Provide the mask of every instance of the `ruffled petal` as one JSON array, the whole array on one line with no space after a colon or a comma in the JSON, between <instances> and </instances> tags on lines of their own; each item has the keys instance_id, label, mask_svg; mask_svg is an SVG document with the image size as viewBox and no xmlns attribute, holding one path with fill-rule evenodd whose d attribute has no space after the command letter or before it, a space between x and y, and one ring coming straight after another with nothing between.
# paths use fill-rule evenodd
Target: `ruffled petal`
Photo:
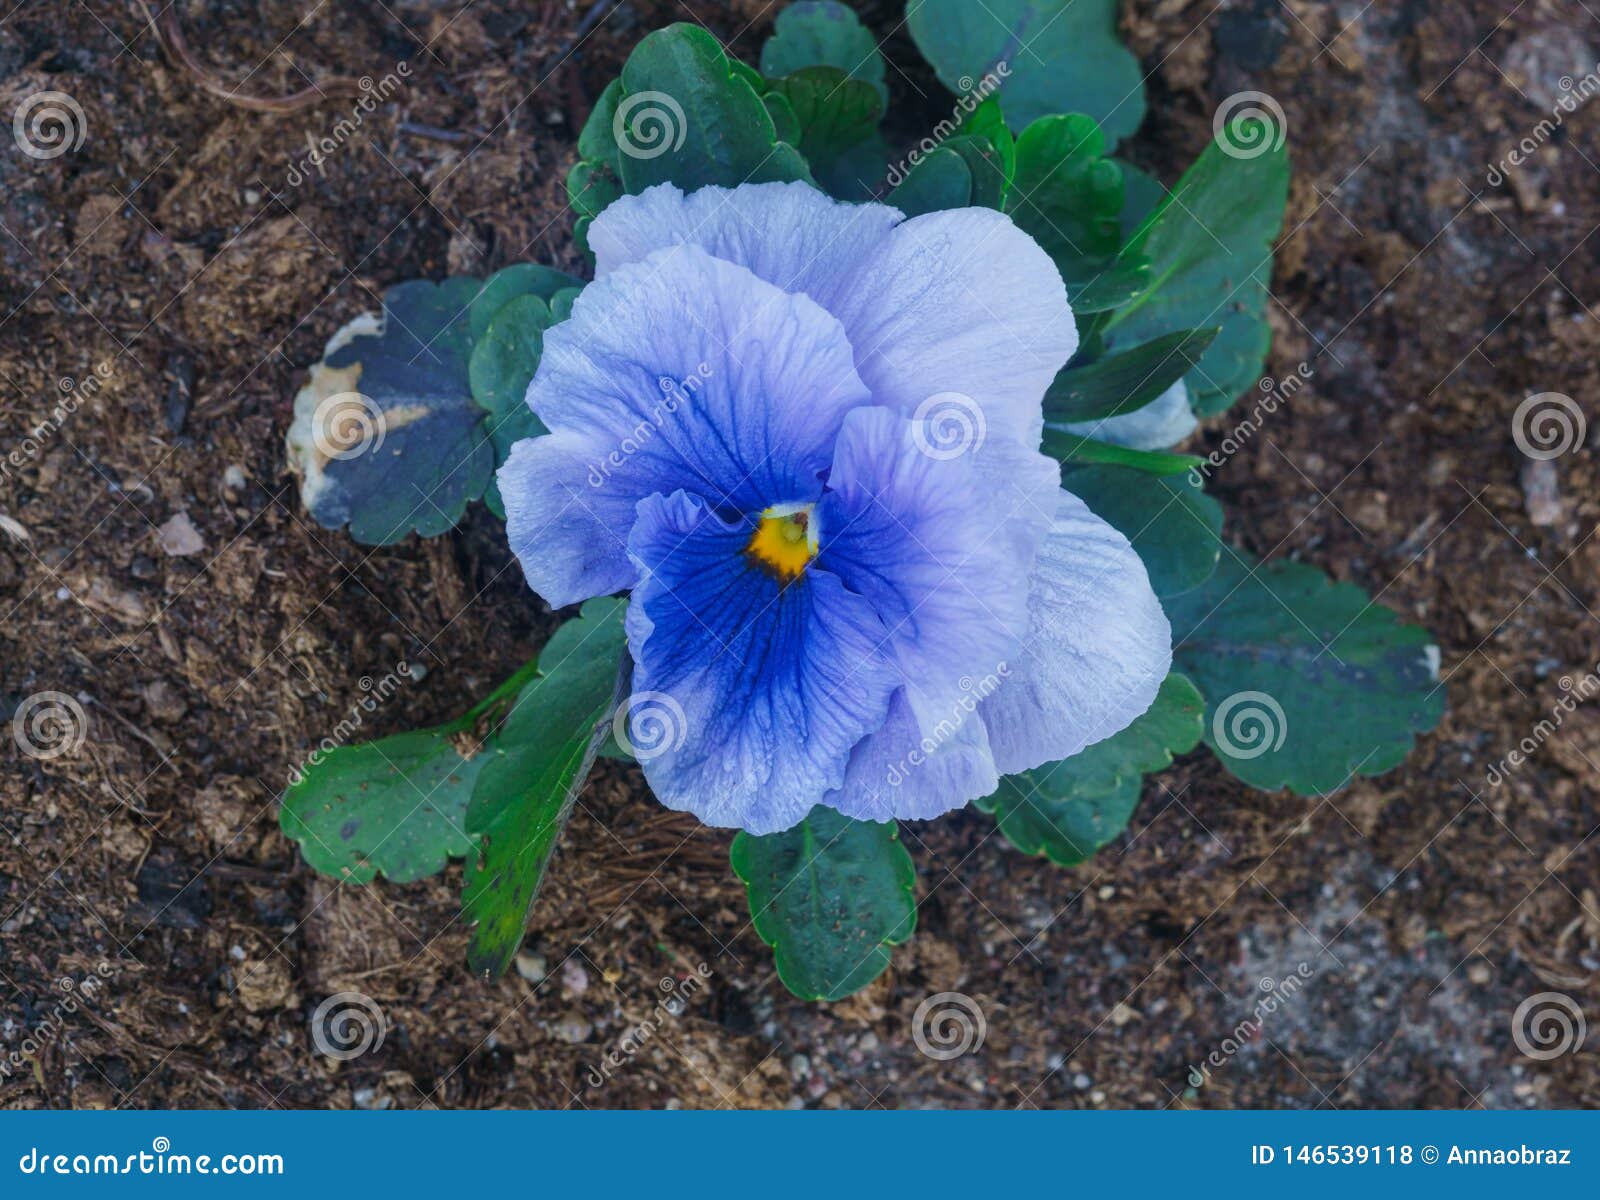
<instances>
[{"instance_id":1,"label":"ruffled petal","mask_svg":"<svg viewBox=\"0 0 1600 1200\"><path fill-rule=\"evenodd\" d=\"M851 817L864 820L931 819L994 792L999 781L982 716L977 710L980 700L1004 683L999 673L971 683L971 687L929 729L923 729L903 691L895 694L884 726L857 745L851 755L843 787L824 798L824 803Z\"/></svg>"},{"instance_id":2,"label":"ruffled petal","mask_svg":"<svg viewBox=\"0 0 1600 1200\"><path fill-rule=\"evenodd\" d=\"M1028 626L1027 587L1033 552L1021 553L1006 529L1011 514L984 490L972 454L949 457L926 441L912 422L886 408L862 408L849 413L840 432L827 492L816 511L821 547L817 565L837 575L851 591L867 598L887 630L885 648L909 685L909 705L925 725L941 719L964 678L995 671L1011 657Z\"/></svg>"},{"instance_id":3,"label":"ruffled petal","mask_svg":"<svg viewBox=\"0 0 1600 1200\"><path fill-rule=\"evenodd\" d=\"M1065 758L1120 731L1150 707L1171 666L1171 629L1140 560L1124 536L1092 514L1079 498L1060 490L1054 523L1035 564L1029 595L1030 631L1006 681L981 707L992 751L1001 773L1011 774Z\"/></svg>"},{"instance_id":4,"label":"ruffled petal","mask_svg":"<svg viewBox=\"0 0 1600 1200\"><path fill-rule=\"evenodd\" d=\"M707 187L687 195L667 184L611 204L588 232L601 278L666 246L693 245L742 266L786 291L802 291L840 318L855 349L857 368L878 402L908 414L955 399L981 415L982 437L1012 436L1035 448L1042 432L1041 399L1048 385L1078 347L1076 327L1059 272L1047 254L1005 215L983 207L934 212L904 222L899 211L879 204L845 205L802 183L768 183L731 188Z\"/></svg>"},{"instance_id":5,"label":"ruffled petal","mask_svg":"<svg viewBox=\"0 0 1600 1200\"><path fill-rule=\"evenodd\" d=\"M639 499L684 488L719 509L750 513L771 505L816 499L844 413L868 399L853 365L850 347L840 324L807 296L782 292L745 269L685 246L619 269L584 289L569 320L549 330L527 401L552 434L518 446L499 474L511 543L533 588L555 607L628 586L634 575L624 547Z\"/></svg>"},{"instance_id":6,"label":"ruffled petal","mask_svg":"<svg viewBox=\"0 0 1600 1200\"><path fill-rule=\"evenodd\" d=\"M1185 440L1198 426L1184 381L1180 379L1150 403L1138 410L1093 421L1062 423L1065 431L1080 437L1088 437L1142 451L1166 450Z\"/></svg>"},{"instance_id":7,"label":"ruffled petal","mask_svg":"<svg viewBox=\"0 0 1600 1200\"><path fill-rule=\"evenodd\" d=\"M652 705L679 722L681 736L662 740L638 756L654 794L669 808L692 812L705 823L763 834L790 828L843 782L852 747L882 724L897 677L878 649L883 630L868 602L824 570L810 569L787 587L745 558L752 525L719 517L700 500L680 492L641 501L629 547L642 572L625 620L635 668L631 706Z\"/></svg>"},{"instance_id":8,"label":"ruffled petal","mask_svg":"<svg viewBox=\"0 0 1600 1200\"><path fill-rule=\"evenodd\" d=\"M877 402L914 416L964 401L982 414L981 438L1009 437L1035 449L1042 433L1042 396L1078 346L1078 334L1060 274L1046 253L1005 215L982 207L928 213L900 224L859 267L850 290L829 307L843 323L854 348L858 370Z\"/></svg>"},{"instance_id":9,"label":"ruffled petal","mask_svg":"<svg viewBox=\"0 0 1600 1200\"><path fill-rule=\"evenodd\" d=\"M664 183L613 202L593 221L587 237L596 257L596 279L666 247L695 245L717 257L743 266L784 291L802 292L829 309L851 289L855 272L903 218L899 210L880 204L839 203L808 183L753 183L736 188L705 187L687 195L674 185Z\"/></svg>"}]
</instances>

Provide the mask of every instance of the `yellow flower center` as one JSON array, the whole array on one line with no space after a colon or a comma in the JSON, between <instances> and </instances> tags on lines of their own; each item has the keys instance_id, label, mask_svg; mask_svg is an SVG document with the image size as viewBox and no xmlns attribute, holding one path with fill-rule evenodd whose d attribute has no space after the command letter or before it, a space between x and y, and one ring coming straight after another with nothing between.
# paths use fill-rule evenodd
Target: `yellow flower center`
<instances>
[{"instance_id":1,"label":"yellow flower center","mask_svg":"<svg viewBox=\"0 0 1600 1200\"><path fill-rule=\"evenodd\" d=\"M818 551L817 530L811 504L788 504L768 508L763 512L745 551L749 557L784 584L799 578Z\"/></svg>"}]
</instances>

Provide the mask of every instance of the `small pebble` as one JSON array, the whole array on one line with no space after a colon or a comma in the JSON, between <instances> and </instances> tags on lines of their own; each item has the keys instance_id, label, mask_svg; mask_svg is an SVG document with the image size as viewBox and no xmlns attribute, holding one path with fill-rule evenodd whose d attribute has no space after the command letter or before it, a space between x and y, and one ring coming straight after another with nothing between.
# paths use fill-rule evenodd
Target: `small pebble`
<instances>
[{"instance_id":1,"label":"small pebble","mask_svg":"<svg viewBox=\"0 0 1600 1200\"><path fill-rule=\"evenodd\" d=\"M543 982L548 976L547 960L543 954L524 952L517 955L515 961L516 968L520 976L530 983L536 985Z\"/></svg>"},{"instance_id":2,"label":"small pebble","mask_svg":"<svg viewBox=\"0 0 1600 1200\"><path fill-rule=\"evenodd\" d=\"M573 958L568 958L564 963L561 970L562 987L573 995L582 995L589 989L589 977L585 969Z\"/></svg>"},{"instance_id":3,"label":"small pebble","mask_svg":"<svg viewBox=\"0 0 1600 1200\"><path fill-rule=\"evenodd\" d=\"M1084 1073L1080 1072L1073 1077L1073 1084L1075 1088L1081 1091L1089 1088L1092 1083L1091 1077Z\"/></svg>"},{"instance_id":4,"label":"small pebble","mask_svg":"<svg viewBox=\"0 0 1600 1200\"><path fill-rule=\"evenodd\" d=\"M797 1080L809 1077L811 1073L811 1064L807 1055L797 1054L790 1057L788 1065L791 1076Z\"/></svg>"},{"instance_id":5,"label":"small pebble","mask_svg":"<svg viewBox=\"0 0 1600 1200\"><path fill-rule=\"evenodd\" d=\"M576 1044L586 1041L593 1032L592 1024L587 1020L575 1014L569 1014L559 1019L551 1030L557 1038L570 1044Z\"/></svg>"},{"instance_id":6,"label":"small pebble","mask_svg":"<svg viewBox=\"0 0 1600 1200\"><path fill-rule=\"evenodd\" d=\"M172 557L190 556L199 553L204 549L204 542L185 510L179 510L157 529L157 540L164 553Z\"/></svg>"},{"instance_id":7,"label":"small pebble","mask_svg":"<svg viewBox=\"0 0 1600 1200\"><path fill-rule=\"evenodd\" d=\"M247 485L247 478L242 468L235 464L229 464L223 475L223 484L226 489L232 491L240 491Z\"/></svg>"}]
</instances>

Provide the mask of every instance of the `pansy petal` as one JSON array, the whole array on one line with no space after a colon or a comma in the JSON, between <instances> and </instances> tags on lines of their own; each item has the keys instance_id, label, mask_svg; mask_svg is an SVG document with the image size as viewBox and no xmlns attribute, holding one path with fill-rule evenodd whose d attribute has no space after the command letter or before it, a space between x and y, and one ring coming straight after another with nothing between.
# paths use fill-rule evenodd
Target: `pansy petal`
<instances>
[{"instance_id":1,"label":"pansy petal","mask_svg":"<svg viewBox=\"0 0 1600 1200\"><path fill-rule=\"evenodd\" d=\"M911 414L941 393L964 397L981 411L988 434L1014 437L1037 447L1042 427L1040 401L1048 385L1078 347L1076 327L1059 272L1047 254L1006 216L990 209L970 208L930 213L904 222L898 210L879 204L841 205L805 183L772 183L729 188L707 187L687 195L666 184L611 204L589 229L600 278L665 246L693 245L743 266L785 290L805 292L842 320L856 352L857 368L879 402Z\"/></svg>"},{"instance_id":2,"label":"pansy petal","mask_svg":"<svg viewBox=\"0 0 1600 1200\"><path fill-rule=\"evenodd\" d=\"M845 205L807 183L748 184L738 188L704 187L687 195L674 185L664 183L613 202L594 221L587 234L596 258L597 279L664 248L692 244L723 260L739 264L785 291L803 292L828 309L848 293L856 271L904 216L896 209L876 203Z\"/></svg>"},{"instance_id":3,"label":"pansy petal","mask_svg":"<svg viewBox=\"0 0 1600 1200\"><path fill-rule=\"evenodd\" d=\"M1079 498L1061 490L1052 530L1040 551L1030 588L1031 629L1006 681L981 707L994 757L1001 772L1009 774L1066 758L1124 728L1150 707L1171 665L1171 629L1139 558L1123 535L1092 514Z\"/></svg>"},{"instance_id":4,"label":"pansy petal","mask_svg":"<svg viewBox=\"0 0 1600 1200\"><path fill-rule=\"evenodd\" d=\"M852 287L830 308L845 326L855 351L857 367L876 401L911 415L962 398L982 414L983 437L1011 437L1036 448L1042 431L1042 395L1079 344L1075 324L1060 274L1046 253L1003 214L979 207L928 213L898 226L857 269Z\"/></svg>"},{"instance_id":5,"label":"pansy petal","mask_svg":"<svg viewBox=\"0 0 1600 1200\"><path fill-rule=\"evenodd\" d=\"M931 819L994 792L999 782L982 717L976 709L987 685L975 684L964 700L950 706L944 716L925 731L902 690L896 693L883 727L860 742L851 754L844 786L825 797L823 802L850 817L864 820Z\"/></svg>"},{"instance_id":6,"label":"pansy petal","mask_svg":"<svg viewBox=\"0 0 1600 1200\"><path fill-rule=\"evenodd\" d=\"M642 501L629 545L642 573L625 621L635 666L631 706L649 702L675 715L682 734L638 755L654 794L669 808L692 812L707 824L766 834L790 828L843 782L851 748L882 724L897 678L878 650L882 629L868 602L825 571L809 569L796 581L783 585L745 556L752 526L713 514L701 500L679 492Z\"/></svg>"},{"instance_id":7,"label":"pansy petal","mask_svg":"<svg viewBox=\"0 0 1600 1200\"><path fill-rule=\"evenodd\" d=\"M784 293L745 270L688 247L626 266L584 289L570 319L549 330L528 401L552 434L529 448L524 442L501 471L510 540L534 589L557 606L626 586L633 576L623 545L639 499L684 488L719 508L748 514L772 505L816 499L844 413L867 399L841 326L807 296Z\"/></svg>"},{"instance_id":8,"label":"pansy petal","mask_svg":"<svg viewBox=\"0 0 1600 1200\"><path fill-rule=\"evenodd\" d=\"M886 408L861 408L847 415L836 448L828 491L815 512L821 546L817 565L839 576L851 591L867 598L886 627L885 648L911 686L910 705L927 722L944 715L924 713L924 701L935 705L959 692L959 679L994 671L1010 657L1028 626L1027 585L1033 552L1018 553L1005 528L1010 515L984 492L972 454L939 449L924 439L914 423Z\"/></svg>"}]
</instances>

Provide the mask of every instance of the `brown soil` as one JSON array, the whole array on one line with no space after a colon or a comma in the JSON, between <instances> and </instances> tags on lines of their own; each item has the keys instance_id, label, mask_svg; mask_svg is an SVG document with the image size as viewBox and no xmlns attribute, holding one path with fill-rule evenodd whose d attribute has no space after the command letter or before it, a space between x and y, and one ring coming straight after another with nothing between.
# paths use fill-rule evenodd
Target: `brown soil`
<instances>
[{"instance_id":1,"label":"brown soil","mask_svg":"<svg viewBox=\"0 0 1600 1200\"><path fill-rule=\"evenodd\" d=\"M1401 770L1322 800L1250 793L1197 753L1148 789L1129 833L1090 865L1065 872L1013 852L978 813L906 828L920 870L918 935L867 993L831 1008L796 1002L778 985L726 863L727 837L659 809L632 768L604 764L580 803L527 941L550 975L480 984L464 970L456 868L435 882L340 889L314 876L276 829L276 801L289 771L400 657L427 668L363 726L367 737L451 717L535 652L554 620L524 588L495 521L479 508L452 536L370 551L309 523L283 461L291 398L328 335L398 281L533 259L577 269L562 185L578 122L638 36L668 20L698 18L753 60L776 5L631 0L568 50L587 4L184 0L174 9L207 68L258 93L285 94L331 76L413 71L387 107L297 187L288 171L350 108L342 97L278 116L230 106L166 60L133 4L27 3L0 23L0 117L44 88L74 96L88 122L82 146L48 161L0 152L0 450L22 454L0 477L0 714L46 689L81 697L90 729L78 753L44 762L0 745L0 1050L58 1013L61 978L110 975L30 1060L0 1079L0 1106L1441 1106L1600 1105L1594 1048L1536 1063L1512 1044L1513 1010L1531 993L1564 991L1600 1021L1598 715L1583 708L1498 788L1484 776L1597 660L1600 480L1587 447L1529 475L1511 440L1511 414L1524 395L1561 391L1596 412L1600 105L1578 113L1501 187L1485 175L1600 58L1600 22L1577 1L1387 0L1137 0L1124 28L1151 74L1151 116L1131 153L1170 182L1205 142L1216 105L1244 88L1271 92L1285 107L1297 169L1274 288L1274 376L1310 362L1316 378L1220 475L1233 538L1260 554L1303 559L1365 587L1440 638L1452 709ZM919 1054L909 1035L918 1003L943 990L973 996L988 1020L982 1049L946 1063ZM311 1012L342 989L369 994L388 1019L382 1047L342 1064L313 1051ZM705 963L711 980L599 1089L587 1071L654 1007L662 980ZM1263 978L1286 979L1304 962L1313 979L1198 1090L1187 1074L1249 1015ZM887 44L895 100L913 130L949 109L900 28ZM156 531L181 511L205 547L173 557ZM79 410L31 450L24 440L64 393ZM896 29L900 4L862 4L875 29Z\"/></svg>"}]
</instances>

